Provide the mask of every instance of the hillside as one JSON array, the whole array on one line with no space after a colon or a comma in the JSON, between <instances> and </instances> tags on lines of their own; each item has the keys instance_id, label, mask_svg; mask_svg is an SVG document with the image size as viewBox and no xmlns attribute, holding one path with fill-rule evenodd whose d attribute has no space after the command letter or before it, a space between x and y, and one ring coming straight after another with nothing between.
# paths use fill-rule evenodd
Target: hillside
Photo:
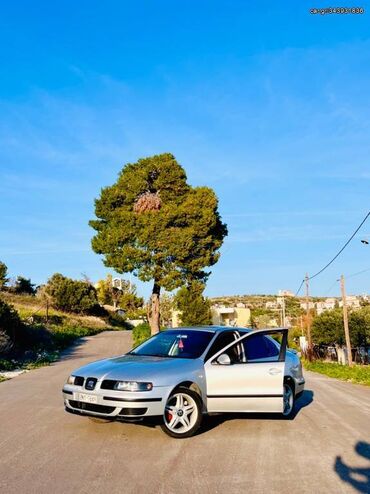
<instances>
[{"instance_id":1,"label":"hillside","mask_svg":"<svg viewBox=\"0 0 370 494\"><path fill-rule=\"evenodd\" d=\"M16 367L28 367L44 365L57 359L61 351L69 346L79 338L94 335L107 330L117 330L128 329L128 325L119 317L112 313L105 311L101 317L69 313L49 308L47 312L45 303L37 297L28 295L17 295L7 292L2 292L0 299L14 307L20 318L20 323L13 335L12 340L6 348L0 348L0 371L10 370Z\"/></svg>"},{"instance_id":2,"label":"hillside","mask_svg":"<svg viewBox=\"0 0 370 494\"><path fill-rule=\"evenodd\" d=\"M265 308L265 304L268 302L275 302L278 296L279 295L257 294L250 295L227 295L218 297L214 297L210 298L212 304L216 304L228 306L234 306L241 302L251 309L260 309ZM285 297L286 301L291 300L289 301L301 302L305 301L305 297ZM325 297L310 297L310 301L317 302L325 300Z\"/></svg>"}]
</instances>

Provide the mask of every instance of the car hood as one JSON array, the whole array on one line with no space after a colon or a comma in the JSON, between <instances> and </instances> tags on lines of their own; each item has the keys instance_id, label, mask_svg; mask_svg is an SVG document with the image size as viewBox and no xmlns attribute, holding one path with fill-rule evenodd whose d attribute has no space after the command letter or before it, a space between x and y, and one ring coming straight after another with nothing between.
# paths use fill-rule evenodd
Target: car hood
<instances>
[{"instance_id":1,"label":"car hood","mask_svg":"<svg viewBox=\"0 0 370 494\"><path fill-rule=\"evenodd\" d=\"M138 356L129 354L118 357L100 360L74 370L73 375L81 376L85 378L90 377L94 377L100 380L107 379L117 380L144 381L153 382L154 386L163 386L170 385L180 378L184 380L188 378L194 373L201 378L203 374L203 362L199 359L165 358L160 357Z\"/></svg>"}]
</instances>

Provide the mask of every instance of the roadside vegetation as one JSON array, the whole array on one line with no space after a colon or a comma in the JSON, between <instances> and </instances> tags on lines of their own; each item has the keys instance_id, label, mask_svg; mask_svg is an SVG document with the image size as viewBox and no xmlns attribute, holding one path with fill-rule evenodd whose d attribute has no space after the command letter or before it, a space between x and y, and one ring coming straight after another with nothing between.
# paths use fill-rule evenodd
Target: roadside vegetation
<instances>
[{"instance_id":1,"label":"roadside vegetation","mask_svg":"<svg viewBox=\"0 0 370 494\"><path fill-rule=\"evenodd\" d=\"M139 345L145 341L151 336L151 332L150 325L147 323L142 323L133 328L132 332L133 346L135 347Z\"/></svg>"},{"instance_id":2,"label":"roadside vegetation","mask_svg":"<svg viewBox=\"0 0 370 494\"><path fill-rule=\"evenodd\" d=\"M70 313L50 308L46 318L46 308L40 304L40 300L35 297L30 296L2 293L0 300L0 355L0 371L9 371L19 368L29 369L49 364L57 359L62 351L70 346L79 338L95 335L103 331L128 329L129 325L121 318L108 312L99 316Z\"/></svg>"},{"instance_id":3,"label":"roadside vegetation","mask_svg":"<svg viewBox=\"0 0 370 494\"><path fill-rule=\"evenodd\" d=\"M345 338L343 322L343 312L342 308L337 308L332 310L323 312L322 314L314 317L312 324L311 330L313 341L318 345L330 345L332 346L345 344ZM366 305L359 309L349 311L349 329L352 347L366 347L370 341L370 305Z\"/></svg>"},{"instance_id":4,"label":"roadside vegetation","mask_svg":"<svg viewBox=\"0 0 370 494\"><path fill-rule=\"evenodd\" d=\"M370 386L370 365L355 365L351 367L332 362L315 361L311 362L304 360L303 363L305 369L345 381Z\"/></svg>"},{"instance_id":5,"label":"roadside vegetation","mask_svg":"<svg viewBox=\"0 0 370 494\"><path fill-rule=\"evenodd\" d=\"M57 273L50 278L47 284L35 289L30 280L20 277L9 283L6 266L0 262L0 372L11 371L17 368L29 369L45 365L56 360L62 351L74 343L77 339L94 335L107 330L114 330L131 329L125 318L121 315L100 305L98 294L94 286L87 280L73 280Z\"/></svg>"}]
</instances>

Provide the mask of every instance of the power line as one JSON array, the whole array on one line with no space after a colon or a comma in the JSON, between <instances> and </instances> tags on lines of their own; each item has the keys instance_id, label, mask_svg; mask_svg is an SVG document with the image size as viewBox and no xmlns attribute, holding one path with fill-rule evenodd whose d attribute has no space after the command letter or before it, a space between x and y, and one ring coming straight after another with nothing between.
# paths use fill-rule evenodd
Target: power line
<instances>
[{"instance_id":1,"label":"power line","mask_svg":"<svg viewBox=\"0 0 370 494\"><path fill-rule=\"evenodd\" d=\"M370 271L370 268L366 268L368 269L365 269L361 271L354 273L348 276L346 276L346 279L348 279L364 273Z\"/></svg>"},{"instance_id":2,"label":"power line","mask_svg":"<svg viewBox=\"0 0 370 494\"><path fill-rule=\"evenodd\" d=\"M304 279L303 279L298 289L295 294L296 297L299 293L305 281Z\"/></svg>"},{"instance_id":3,"label":"power line","mask_svg":"<svg viewBox=\"0 0 370 494\"><path fill-rule=\"evenodd\" d=\"M335 281L325 293L324 296L327 296L336 285L337 285L338 281L339 280L335 280Z\"/></svg>"},{"instance_id":4,"label":"power line","mask_svg":"<svg viewBox=\"0 0 370 494\"><path fill-rule=\"evenodd\" d=\"M311 280L316 277L324 271L335 261L348 245L358 232L366 221L367 219L370 215L370 210L366 215L365 217L357 228L347 241L334 257L322 268L316 273L307 279ZM299 288L296 293L296 297L297 296L302 287L303 284L305 280L302 280L301 284Z\"/></svg>"},{"instance_id":5,"label":"power line","mask_svg":"<svg viewBox=\"0 0 370 494\"><path fill-rule=\"evenodd\" d=\"M310 277L309 276L309 280L310 280L314 278L320 274L330 266L334 261L343 251L348 245L360 229L370 215L369 211L363 220L351 236L344 245L338 252L331 260L329 263L328 263L321 269L316 273Z\"/></svg>"},{"instance_id":6,"label":"power line","mask_svg":"<svg viewBox=\"0 0 370 494\"><path fill-rule=\"evenodd\" d=\"M370 271L370 268L366 268L368 269L365 269L347 276L345 276L346 280L356 276ZM327 296L332 289L333 288L335 287L340 280L338 279L336 279L329 289L324 292L324 296Z\"/></svg>"}]
</instances>

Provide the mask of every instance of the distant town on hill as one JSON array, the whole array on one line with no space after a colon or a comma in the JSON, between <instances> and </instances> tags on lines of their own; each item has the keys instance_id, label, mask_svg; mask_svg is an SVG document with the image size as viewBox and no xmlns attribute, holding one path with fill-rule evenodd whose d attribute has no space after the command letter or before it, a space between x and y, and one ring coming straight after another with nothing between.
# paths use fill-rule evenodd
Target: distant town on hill
<instances>
[{"instance_id":1,"label":"distant town on hill","mask_svg":"<svg viewBox=\"0 0 370 494\"><path fill-rule=\"evenodd\" d=\"M238 325L247 325L251 324L256 327L272 327L281 325L289 327L296 326L302 326L304 315L308 309L313 316L322 314L323 312L333 310L343 306L341 297L309 297L308 304L305 296L296 297L292 292L285 290L281 290L277 295L261 294L222 296L210 298L213 324ZM370 305L370 296L366 294L362 295L347 295L347 305L350 310L357 310L366 305Z\"/></svg>"}]
</instances>

